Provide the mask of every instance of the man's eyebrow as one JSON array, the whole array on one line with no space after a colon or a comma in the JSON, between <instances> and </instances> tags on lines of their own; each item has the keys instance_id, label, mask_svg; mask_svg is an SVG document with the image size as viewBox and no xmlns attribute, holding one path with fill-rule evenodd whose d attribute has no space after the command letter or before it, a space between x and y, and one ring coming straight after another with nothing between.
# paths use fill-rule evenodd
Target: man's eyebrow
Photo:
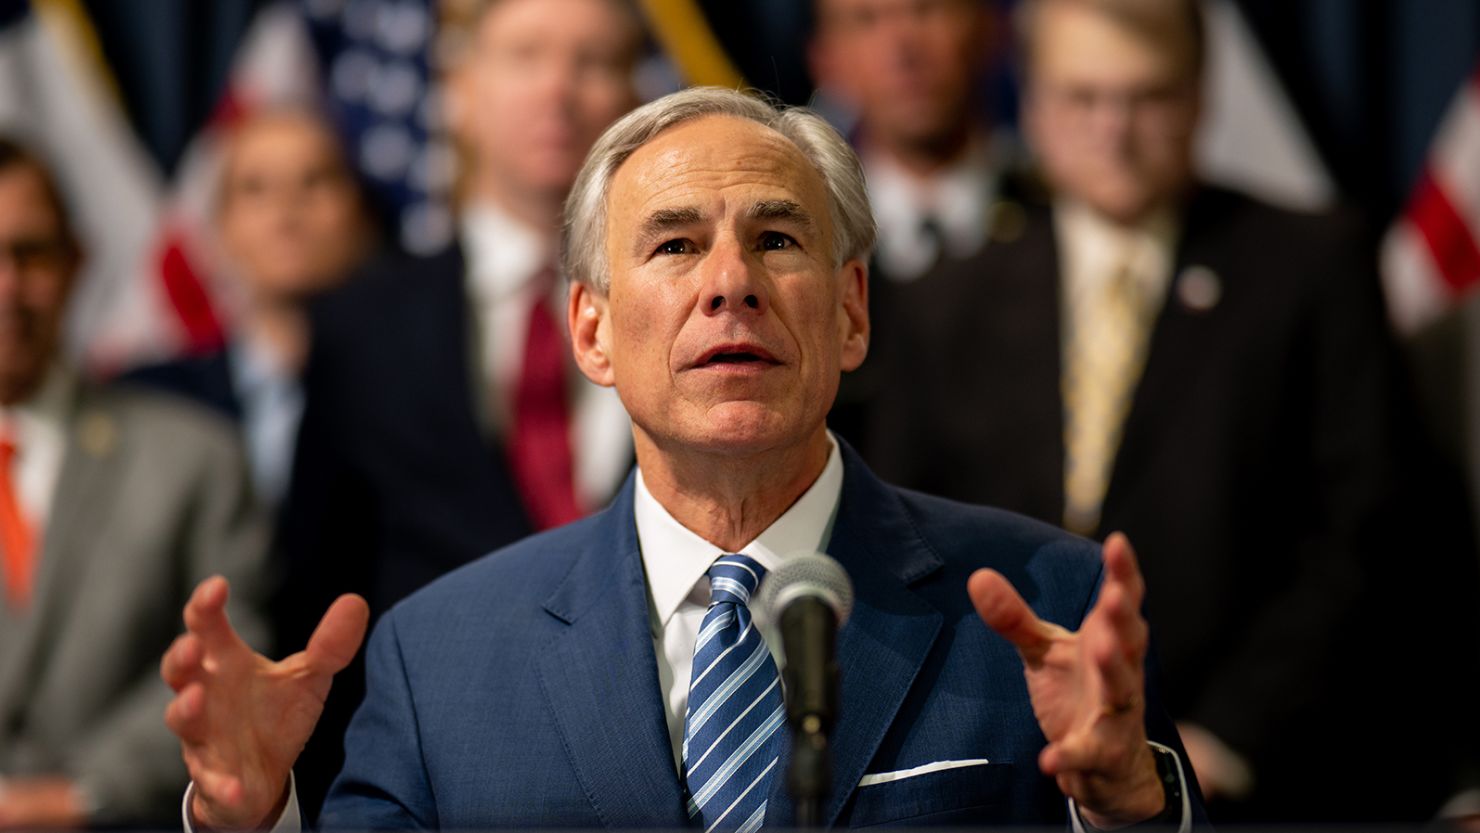
<instances>
[{"instance_id":1,"label":"man's eyebrow","mask_svg":"<svg viewBox=\"0 0 1480 833\"><path fill-rule=\"evenodd\" d=\"M656 209L646 217L638 230L637 239L642 242L680 228L694 225L703 222L703 214L698 208L690 207Z\"/></svg>"},{"instance_id":2,"label":"man's eyebrow","mask_svg":"<svg viewBox=\"0 0 1480 833\"><path fill-rule=\"evenodd\" d=\"M818 226L810 213L798 203L790 200L764 200L751 205L746 212L746 217L751 220L772 221L784 221L796 224L814 232Z\"/></svg>"}]
</instances>

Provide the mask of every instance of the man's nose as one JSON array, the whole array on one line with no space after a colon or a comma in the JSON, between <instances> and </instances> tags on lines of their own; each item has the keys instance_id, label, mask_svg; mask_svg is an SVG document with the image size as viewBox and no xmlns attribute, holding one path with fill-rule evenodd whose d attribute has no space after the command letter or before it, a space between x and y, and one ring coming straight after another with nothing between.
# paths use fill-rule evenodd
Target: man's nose
<instances>
[{"instance_id":1,"label":"man's nose","mask_svg":"<svg viewBox=\"0 0 1480 833\"><path fill-rule=\"evenodd\" d=\"M764 314L770 304L760 263L749 255L737 241L725 241L714 247L705 263L705 284L703 298L705 313L712 315L728 312Z\"/></svg>"}]
</instances>

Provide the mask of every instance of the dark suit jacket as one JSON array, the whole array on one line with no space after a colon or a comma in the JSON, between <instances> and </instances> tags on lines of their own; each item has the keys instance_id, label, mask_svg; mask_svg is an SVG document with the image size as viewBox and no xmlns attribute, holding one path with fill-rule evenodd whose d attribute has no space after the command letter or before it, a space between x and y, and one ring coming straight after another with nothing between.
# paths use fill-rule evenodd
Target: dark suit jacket
<instances>
[{"instance_id":1,"label":"dark suit jacket","mask_svg":"<svg viewBox=\"0 0 1480 833\"><path fill-rule=\"evenodd\" d=\"M236 389L231 367L232 358L228 348L223 347L197 356L188 356L135 368L119 376L120 380L149 387L181 396L207 407L233 422L239 422L243 416L241 399Z\"/></svg>"},{"instance_id":2,"label":"dark suit jacket","mask_svg":"<svg viewBox=\"0 0 1480 833\"><path fill-rule=\"evenodd\" d=\"M1252 761L1274 816L1381 818L1388 791L1352 795L1349 762L1376 752L1388 727L1350 729L1398 701L1368 696L1387 684L1363 669L1375 645L1407 651L1387 634L1362 632L1364 581L1395 551L1434 560L1420 530L1400 538L1392 527L1409 425L1404 417L1370 249L1354 227L1340 217L1290 214L1226 190L1204 186L1188 198L1166 303L1157 320L1105 498L1101 534L1124 529L1136 545L1148 582L1150 619L1158 624L1169 709L1178 719L1199 722ZM897 336L877 360L890 380L889 394L873 399L866 427L854 435L864 456L887 479L932 493L1009 508L1058 525L1064 509L1058 258L1048 203L1024 197L1022 223L952 273L904 288L896 303ZM1209 310L1186 304L1179 282L1196 266L1215 274L1221 295ZM1333 801L1310 802L1313 771L1342 781Z\"/></svg>"},{"instance_id":3,"label":"dark suit jacket","mask_svg":"<svg viewBox=\"0 0 1480 833\"><path fill-rule=\"evenodd\" d=\"M499 444L487 436L476 415L476 398L482 394L473 364L472 314L465 291L463 258L454 250L425 260L394 256L372 263L366 272L315 306L312 321L313 342L305 378L306 402L293 481L284 514L281 543L294 583L363 592L377 614L437 576L531 532ZM318 615L333 595L306 600L312 616Z\"/></svg>"},{"instance_id":4,"label":"dark suit jacket","mask_svg":"<svg viewBox=\"0 0 1480 833\"><path fill-rule=\"evenodd\" d=\"M390 255L372 262L343 288L317 302L312 311L312 345L305 375L305 406L291 484L280 515L277 548L285 579L277 608L283 653L302 649L322 613L338 594L352 591L365 595L377 617L401 598L439 576L532 531L498 443L486 434L476 415L475 397L480 394L473 365L472 313L465 293L463 260L456 250L429 258ZM342 733L363 691L363 666L357 663L338 677L323 718L300 763L299 778L306 817L312 819L342 756Z\"/></svg>"},{"instance_id":5,"label":"dark suit jacket","mask_svg":"<svg viewBox=\"0 0 1480 833\"><path fill-rule=\"evenodd\" d=\"M381 621L368 647L370 691L347 736L348 762L325 806L323 824L352 829L440 827L444 829L563 828L682 829L688 822L665 719L650 626L648 596L633 517L631 479L611 507L598 516L525 540L440 580L401 604ZM827 825L860 826L880 823L950 825L1063 823L1067 802L1036 765L1044 740L1033 715L1016 651L979 621L964 588L974 569L990 565L1006 574L1040 615L1072 629L1080 622L1095 597L1101 569L1096 546L1043 525L996 510L969 507L894 489L880 482L845 448L845 481L829 551L849 571L857 600L837 644L843 694L834 739L834 788L823 814ZM904 770L934 762L972 759L991 762L859 788L864 774ZM1177 737L1153 689L1148 689L1148 725L1151 736L1175 747ZM785 827L793 817L780 776L768 803L767 824Z\"/></svg>"}]
</instances>

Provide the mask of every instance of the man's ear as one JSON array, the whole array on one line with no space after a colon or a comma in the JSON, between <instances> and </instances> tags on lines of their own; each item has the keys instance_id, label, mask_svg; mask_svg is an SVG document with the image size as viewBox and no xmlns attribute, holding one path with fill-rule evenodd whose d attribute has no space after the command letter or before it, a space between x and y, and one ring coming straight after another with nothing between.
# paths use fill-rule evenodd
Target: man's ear
<instances>
[{"instance_id":1,"label":"man's ear","mask_svg":"<svg viewBox=\"0 0 1480 833\"><path fill-rule=\"evenodd\" d=\"M571 336L573 353L577 364L585 376L596 384L610 388L614 383L614 376L608 351L610 332L608 316L608 299L606 295L597 291L584 281L573 281L568 299L568 325Z\"/></svg>"},{"instance_id":2,"label":"man's ear","mask_svg":"<svg viewBox=\"0 0 1480 833\"><path fill-rule=\"evenodd\" d=\"M868 305L868 266L862 259L853 259L845 263L840 269L840 303L843 314L839 323L841 334L841 355L840 368L845 372L857 369L863 362L867 354L870 335L870 325Z\"/></svg>"}]
</instances>

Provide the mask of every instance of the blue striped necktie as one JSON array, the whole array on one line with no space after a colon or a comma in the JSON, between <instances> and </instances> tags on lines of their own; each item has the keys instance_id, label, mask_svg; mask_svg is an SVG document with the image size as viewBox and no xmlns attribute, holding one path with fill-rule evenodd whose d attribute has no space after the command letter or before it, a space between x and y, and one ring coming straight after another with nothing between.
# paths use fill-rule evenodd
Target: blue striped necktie
<instances>
[{"instance_id":1,"label":"blue striped necktie","mask_svg":"<svg viewBox=\"0 0 1480 833\"><path fill-rule=\"evenodd\" d=\"M703 829L749 833L760 827L766 811L766 801L784 741L785 714L778 671L764 640L752 622L748 603L766 570L744 555L725 555L716 560L709 571L712 599L696 640L683 743L684 775L691 823Z\"/></svg>"}]
</instances>

